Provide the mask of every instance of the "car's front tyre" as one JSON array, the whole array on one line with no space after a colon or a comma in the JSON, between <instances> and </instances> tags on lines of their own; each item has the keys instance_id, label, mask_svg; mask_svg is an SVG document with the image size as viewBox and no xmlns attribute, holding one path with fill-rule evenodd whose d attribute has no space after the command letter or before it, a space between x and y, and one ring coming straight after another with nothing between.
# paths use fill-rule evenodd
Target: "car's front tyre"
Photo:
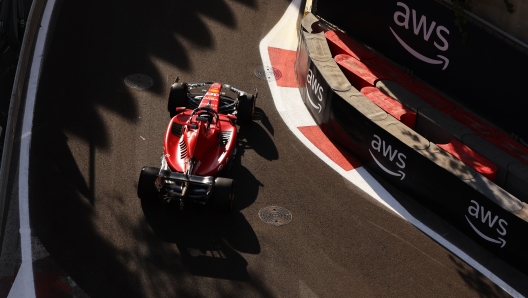
<instances>
[{"instance_id":1,"label":"car's front tyre","mask_svg":"<svg viewBox=\"0 0 528 298\"><path fill-rule=\"evenodd\" d=\"M186 83L174 83L171 87L168 100L168 106L167 104L168 111L170 114L171 118L175 116L177 114L176 109L178 107L185 107L187 104L187 98L188 88Z\"/></svg>"}]
</instances>

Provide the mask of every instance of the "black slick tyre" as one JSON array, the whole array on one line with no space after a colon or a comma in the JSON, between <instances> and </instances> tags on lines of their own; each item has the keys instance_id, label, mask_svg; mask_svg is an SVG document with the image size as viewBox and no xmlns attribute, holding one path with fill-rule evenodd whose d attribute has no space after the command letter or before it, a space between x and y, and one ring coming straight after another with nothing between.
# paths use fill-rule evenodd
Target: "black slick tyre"
<instances>
[{"instance_id":1,"label":"black slick tyre","mask_svg":"<svg viewBox=\"0 0 528 298\"><path fill-rule=\"evenodd\" d=\"M187 104L187 93L188 91L187 84L183 83L174 83L171 87L168 100L168 106L167 104L168 111L170 114L171 118L175 116L177 114L176 109L178 107L185 107Z\"/></svg>"},{"instance_id":2,"label":"black slick tyre","mask_svg":"<svg viewBox=\"0 0 528 298\"><path fill-rule=\"evenodd\" d=\"M237 122L240 124L248 124L252 122L255 108L255 104L256 100L255 96L251 94L244 94L238 97L239 104L238 102L237 115Z\"/></svg>"},{"instance_id":3,"label":"black slick tyre","mask_svg":"<svg viewBox=\"0 0 528 298\"><path fill-rule=\"evenodd\" d=\"M155 181L159 173L160 169L153 167L144 167L141 171L138 183L137 196L142 200L152 200L156 198L158 194L158 192L155 186Z\"/></svg>"},{"instance_id":4,"label":"black slick tyre","mask_svg":"<svg viewBox=\"0 0 528 298\"><path fill-rule=\"evenodd\" d=\"M234 199L235 185L235 181L232 179L219 177L215 179L215 183L214 192L212 200L212 206L214 210L222 212L228 212L232 211Z\"/></svg>"}]
</instances>

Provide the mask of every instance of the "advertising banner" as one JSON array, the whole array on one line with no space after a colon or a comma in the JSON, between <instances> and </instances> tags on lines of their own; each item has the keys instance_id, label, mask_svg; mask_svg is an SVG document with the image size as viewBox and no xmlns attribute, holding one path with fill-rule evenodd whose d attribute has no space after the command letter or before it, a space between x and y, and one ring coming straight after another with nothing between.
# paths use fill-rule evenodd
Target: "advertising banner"
<instances>
[{"instance_id":1,"label":"advertising banner","mask_svg":"<svg viewBox=\"0 0 528 298\"><path fill-rule=\"evenodd\" d=\"M356 107L362 103L355 103L336 93L329 108L329 118L324 122L325 132L349 151L367 167L449 222L449 223L486 248L522 271L528 274L528 256L524 253L528 248L528 240L525 236L528 226L528 222L515 214L527 206L477 173L471 168L440 150L436 146L388 116L384 119L377 113L374 118L367 116Z\"/></svg>"},{"instance_id":2,"label":"advertising banner","mask_svg":"<svg viewBox=\"0 0 528 298\"><path fill-rule=\"evenodd\" d=\"M468 22L464 29L468 35L467 41L463 41L462 34L454 23L455 17L453 11L432 0L385 0L355 1L352 9L343 9L351 4L343 0L327 0L318 2L314 13L319 16L346 31L348 35L362 42L406 69L414 75L430 84L507 132L520 136L523 140L528 140L528 130L523 102L528 98L523 88L528 77L525 71L528 67L528 56L472 23Z\"/></svg>"},{"instance_id":3,"label":"advertising banner","mask_svg":"<svg viewBox=\"0 0 528 298\"><path fill-rule=\"evenodd\" d=\"M419 134L385 112L350 85L331 57L322 33L310 33L301 31L297 59L295 66L297 79L304 103L325 134L337 142L370 169L443 218L466 235L484 247L523 272L528 274L528 239L525 235L528 228L528 206L479 174L475 170L441 149Z\"/></svg>"},{"instance_id":4,"label":"advertising banner","mask_svg":"<svg viewBox=\"0 0 528 298\"><path fill-rule=\"evenodd\" d=\"M298 47L297 58L295 65L297 81L300 89L302 100L311 113L317 124L321 125L328 112L326 108L331 101L332 95L332 88L322 74L320 69L328 69L334 61L330 55L330 51L326 42L326 39L323 33L313 34L301 34L301 40ZM351 87L346 81L345 87L338 85L333 88L343 88L347 89Z\"/></svg>"}]
</instances>

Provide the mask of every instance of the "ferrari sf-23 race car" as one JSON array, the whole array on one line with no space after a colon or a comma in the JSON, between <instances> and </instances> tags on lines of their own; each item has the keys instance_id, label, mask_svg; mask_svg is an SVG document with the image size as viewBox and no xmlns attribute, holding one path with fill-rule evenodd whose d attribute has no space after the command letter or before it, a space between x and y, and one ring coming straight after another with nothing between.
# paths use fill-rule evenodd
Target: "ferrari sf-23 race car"
<instances>
[{"instance_id":1,"label":"ferrari sf-23 race car","mask_svg":"<svg viewBox=\"0 0 528 298\"><path fill-rule=\"evenodd\" d=\"M178 77L171 88L168 100L168 108L171 118L165 133L164 150L160 168L150 167L143 167L139 179L137 193L139 198L143 200L150 200L155 199L170 203L175 201L179 204L180 210L189 205L209 206L217 210L228 211L232 210L235 188L235 180L218 176L230 168L236 155L237 123L241 125L248 124L253 121L257 91L251 94L229 85L216 82L188 83L179 83ZM230 97L224 91L229 91L234 94ZM209 87L199 92L194 92L203 87Z\"/></svg>"}]
</instances>

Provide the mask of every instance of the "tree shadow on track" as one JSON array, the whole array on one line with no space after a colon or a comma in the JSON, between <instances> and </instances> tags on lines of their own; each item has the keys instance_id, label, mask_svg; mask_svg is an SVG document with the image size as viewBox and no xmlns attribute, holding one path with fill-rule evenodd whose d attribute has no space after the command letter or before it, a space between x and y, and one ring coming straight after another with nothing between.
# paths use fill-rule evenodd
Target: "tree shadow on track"
<instances>
[{"instance_id":1,"label":"tree shadow on track","mask_svg":"<svg viewBox=\"0 0 528 298\"><path fill-rule=\"evenodd\" d=\"M269 161L278 159L278 151L273 140L268 134L269 133L273 136L274 129L263 110L256 108L255 111L255 121L250 125L241 126L238 133L238 141L237 154L238 158L244 155L245 149L253 150L262 157ZM258 122L262 123L260 126Z\"/></svg>"},{"instance_id":2,"label":"tree shadow on track","mask_svg":"<svg viewBox=\"0 0 528 298\"><path fill-rule=\"evenodd\" d=\"M142 209L149 224L156 235L162 240L176 244L180 253L182 265L193 275L232 280L249 281L250 276L247 270L248 263L239 252L253 254L260 254L260 245L255 233L246 219L240 212L224 213L215 212L207 208L188 208L180 211L177 204L162 204L158 202L148 202L142 201Z\"/></svg>"},{"instance_id":3,"label":"tree shadow on track","mask_svg":"<svg viewBox=\"0 0 528 298\"><path fill-rule=\"evenodd\" d=\"M386 180L370 169L365 168L403 208L409 215L435 233L462 252L466 257L456 255L447 251L447 258L455 265L453 268L464 281L467 287L476 293L481 297L500 297L509 296L485 274L472 267L471 262L467 263L468 259L481 265L498 278L505 282L511 287L523 295L528 294L528 285L525 281L527 276L498 258L498 257L461 232L457 230L444 219L440 217L442 211L441 208L435 205L426 205L427 199L408 193L403 192L394 185ZM388 208L371 197L370 199L372 203L392 213ZM351 189L357 187L348 182L346 182ZM428 237L432 237L429 233L425 233ZM438 242L438 239L432 239Z\"/></svg>"},{"instance_id":4,"label":"tree shadow on track","mask_svg":"<svg viewBox=\"0 0 528 298\"><path fill-rule=\"evenodd\" d=\"M248 280L247 263L240 253L259 254L260 246L253 230L239 210L251 205L257 198L259 183L246 168L235 165L238 188L234 213L221 219L214 214L205 222L213 225L207 238L196 238L171 232L162 220L156 224L156 213L148 218L156 229L151 229L139 205L134 188L140 170L137 165L157 160L166 123L166 97L172 73L188 75L199 71L200 76L214 80L229 75L236 79L229 82L240 86L247 78L234 62L249 48L257 49L260 35L248 36L251 31L269 27L277 20L266 20L268 12L261 9L262 4L274 9L280 5L258 0L138 1L100 1L81 2L58 0L43 62L36 103L31 147L30 208L33 230L53 257L91 297L170 297L207 296L214 291L224 292L226 297L233 288L265 297L272 296L256 275L252 276L251 283L233 284L221 279ZM247 133L254 132L267 139L250 142L252 147L268 160L278 159L278 153L265 130L256 123ZM210 253L196 259L196 249L205 251L220 250L228 259L229 272L223 275L214 266L209 269ZM155 83L151 88L143 90L129 89L123 81L127 75L141 73L150 76ZM212 280L192 276L183 269L182 262L194 275L219 276ZM207 228L191 220L185 226L201 231ZM180 226L169 217L168 226L181 232ZM227 265L224 260L210 262L222 266ZM248 19L262 26L247 26ZM207 283L199 291L195 283ZM272 126L268 123L267 129L273 135ZM197 214L198 219L208 216Z\"/></svg>"},{"instance_id":5,"label":"tree shadow on track","mask_svg":"<svg viewBox=\"0 0 528 298\"><path fill-rule=\"evenodd\" d=\"M473 289L478 293L480 297L504 297L506 296L503 289L502 289L497 285L483 278L480 272L473 268L467 268L467 266L464 262L457 258L449 254L449 258L457 267L457 271L461 278L465 281L468 286Z\"/></svg>"},{"instance_id":6,"label":"tree shadow on track","mask_svg":"<svg viewBox=\"0 0 528 298\"><path fill-rule=\"evenodd\" d=\"M52 168L57 174L58 179L73 186L82 196L89 200L91 205L94 205L93 182L93 172L88 173L89 179L88 184L86 181L76 162L75 158L67 143L68 137L59 128L52 124L48 124L42 127L35 127L33 130L33 143L40 143L39 150L32 155L32 159L45 160L49 163L48 168ZM93 152L94 144L90 144L89 157ZM90 169L94 168L93 164L88 164ZM42 129L46 131L46 134L41 133Z\"/></svg>"},{"instance_id":7,"label":"tree shadow on track","mask_svg":"<svg viewBox=\"0 0 528 298\"><path fill-rule=\"evenodd\" d=\"M171 78L161 72L174 72L160 69L160 64L166 64L180 72L192 72L197 64L201 63L192 52L209 51L222 46L215 30L220 27L235 32L241 21L234 8L242 6L246 12L255 13L260 7L256 0L229 0L165 1L101 1L81 2L59 0L53 22L49 47L46 51L39 86L35 117L37 127L51 123L63 131L67 137L72 136L93 146L90 151L109 152L116 143L112 123L123 122L120 127L140 122L140 106L145 104L141 99L154 96L165 99ZM143 73L153 78L154 84L151 88L139 91L127 88L123 82L125 77L137 73ZM151 107L161 112L166 103L154 102ZM89 160L90 172L95 175L94 160ZM77 166L73 160L63 166L72 168ZM89 192L93 192L94 185L89 185ZM84 184L81 191L87 193ZM215 65L210 71L219 69ZM91 204L95 203L92 193Z\"/></svg>"}]
</instances>

